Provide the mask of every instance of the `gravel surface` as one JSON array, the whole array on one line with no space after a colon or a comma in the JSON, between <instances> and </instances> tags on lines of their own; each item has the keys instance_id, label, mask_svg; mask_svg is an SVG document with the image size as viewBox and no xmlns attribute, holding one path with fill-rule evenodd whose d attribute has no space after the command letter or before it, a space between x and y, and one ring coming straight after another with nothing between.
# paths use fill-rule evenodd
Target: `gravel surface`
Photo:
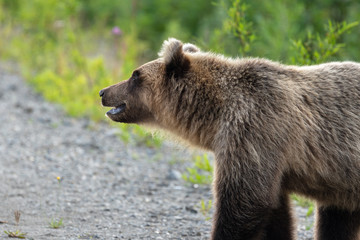
<instances>
[{"instance_id":1,"label":"gravel surface","mask_svg":"<svg viewBox=\"0 0 360 240\"><path fill-rule=\"evenodd\" d=\"M211 223L200 211L199 204L202 199L207 200L212 198L210 186L190 186L180 178L186 166L186 160L189 156L189 150L166 143L159 149L152 149L142 146L126 145L117 136L119 130L104 124L97 124L85 119L75 119L67 117L59 106L45 102L42 97L34 93L18 75L0 68L0 212L0 239L9 239L3 231L14 231L18 229L27 234L26 239L207 239L211 228ZM306 209L295 207L298 218L298 240L312 239L312 230L307 230L313 221L313 216L306 218ZM54 229L50 227L49 221L63 218L64 227ZM20 220L17 225L14 216L15 210L21 213ZM61 183L56 179L61 176Z\"/></svg>"}]
</instances>

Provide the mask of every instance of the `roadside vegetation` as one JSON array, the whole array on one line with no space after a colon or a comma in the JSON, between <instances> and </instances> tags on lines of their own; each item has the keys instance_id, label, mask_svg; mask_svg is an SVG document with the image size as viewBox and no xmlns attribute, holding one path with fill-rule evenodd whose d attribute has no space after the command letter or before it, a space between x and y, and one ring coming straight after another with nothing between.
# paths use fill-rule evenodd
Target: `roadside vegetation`
<instances>
[{"instance_id":1,"label":"roadside vegetation","mask_svg":"<svg viewBox=\"0 0 360 240\"><path fill-rule=\"evenodd\" d=\"M161 0L148 1L130 0L115 1L109 0L66 0L62 1L52 0L0 0L0 60L17 62L21 73L30 84L49 101L61 104L68 114L75 117L86 117L96 121L105 121L104 114L106 110L101 107L98 92L104 87L128 78L135 67L156 57L163 40L172 37L197 44L204 50L208 50L234 57L263 57L289 64L306 65L335 60L359 60L360 46L358 42L360 31L358 23L359 19L360 3L355 0L342 1L334 0L307 1L281 0L268 1L258 0L221 0L213 1L203 0L183 1ZM211 160L205 154L192 157L193 166L188 168L183 174L183 179L192 184L211 184L213 167ZM119 136L126 143L158 148L163 140L150 134L141 127L117 124L121 130ZM203 200L200 204L201 212L208 218L211 202ZM312 204L294 195L294 200L308 208L311 215L314 208ZM63 225L62 220L52 220L51 227L56 228ZM10 235L23 236L22 232L6 232Z\"/></svg>"}]
</instances>

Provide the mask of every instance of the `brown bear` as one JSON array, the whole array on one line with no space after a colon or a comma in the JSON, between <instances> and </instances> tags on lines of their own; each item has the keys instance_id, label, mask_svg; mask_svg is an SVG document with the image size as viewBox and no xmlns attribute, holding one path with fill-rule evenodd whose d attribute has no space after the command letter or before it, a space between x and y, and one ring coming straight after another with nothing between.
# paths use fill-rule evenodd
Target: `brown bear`
<instances>
[{"instance_id":1,"label":"brown bear","mask_svg":"<svg viewBox=\"0 0 360 240\"><path fill-rule=\"evenodd\" d=\"M295 234L289 194L296 193L306 196L316 201L317 207L316 240L360 240L360 64L349 62L336 62L312 66L288 66L263 59L230 59L219 55L200 51L195 45L185 44L175 39L170 39L164 43L158 59L145 64L136 69L128 80L108 87L100 91L103 106L114 108L107 112L107 116L114 121L127 123L146 124L168 130L193 144L214 152L216 158L213 188L216 206L211 239L261 239L286 240L295 239Z\"/></svg>"}]
</instances>

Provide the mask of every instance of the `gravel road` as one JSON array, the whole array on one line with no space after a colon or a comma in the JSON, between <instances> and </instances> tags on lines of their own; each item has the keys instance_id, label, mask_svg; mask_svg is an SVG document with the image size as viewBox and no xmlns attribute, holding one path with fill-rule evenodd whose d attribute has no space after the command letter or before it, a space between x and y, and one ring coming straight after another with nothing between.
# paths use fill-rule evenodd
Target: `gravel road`
<instances>
[{"instance_id":1,"label":"gravel road","mask_svg":"<svg viewBox=\"0 0 360 240\"><path fill-rule=\"evenodd\" d=\"M186 160L189 156L189 150L166 143L159 149L152 149L142 146L126 145L116 136L120 130L104 124L94 123L86 119L74 119L65 115L61 107L44 101L42 97L32 91L18 74L7 71L0 67L0 227L0 239L11 239L3 232L19 230L27 234L25 239L194 239L207 239L211 228L211 222L200 212L199 204L202 199L207 200L212 198L210 186L190 186L180 178L186 166ZM306 218L306 209L295 207L298 218L298 239L305 240L312 239L312 229L307 230L313 221L313 216ZM49 221L62 218L64 225L57 229L50 228ZM15 222L14 214L17 210L21 213L19 223ZM56 177L61 177L60 183Z\"/></svg>"}]
</instances>

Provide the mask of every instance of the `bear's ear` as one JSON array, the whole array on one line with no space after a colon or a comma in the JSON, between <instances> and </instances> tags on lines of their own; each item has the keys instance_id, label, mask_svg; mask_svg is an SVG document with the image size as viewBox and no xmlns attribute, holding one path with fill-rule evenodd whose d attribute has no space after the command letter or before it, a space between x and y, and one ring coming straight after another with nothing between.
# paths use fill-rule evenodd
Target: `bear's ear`
<instances>
[{"instance_id":1,"label":"bear's ear","mask_svg":"<svg viewBox=\"0 0 360 240\"><path fill-rule=\"evenodd\" d=\"M180 77L188 71L190 64L188 57L184 54L182 42L176 39L172 38L169 39L165 41L164 42L161 50L158 55L164 59L166 74L168 77L172 77L172 76L176 78Z\"/></svg>"},{"instance_id":2,"label":"bear's ear","mask_svg":"<svg viewBox=\"0 0 360 240\"><path fill-rule=\"evenodd\" d=\"M188 43L185 43L183 46L183 51L186 52L193 53L200 52L200 49L196 46L192 44Z\"/></svg>"}]
</instances>

